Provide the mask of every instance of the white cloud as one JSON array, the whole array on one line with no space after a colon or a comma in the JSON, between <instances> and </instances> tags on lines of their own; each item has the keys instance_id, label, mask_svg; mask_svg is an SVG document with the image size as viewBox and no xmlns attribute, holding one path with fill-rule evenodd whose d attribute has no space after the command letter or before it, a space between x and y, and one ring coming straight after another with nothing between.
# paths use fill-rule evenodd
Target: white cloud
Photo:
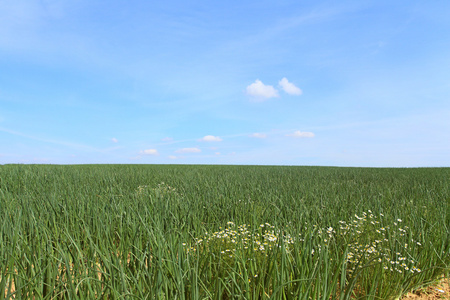
<instances>
[{"instance_id":1,"label":"white cloud","mask_svg":"<svg viewBox=\"0 0 450 300\"><path fill-rule=\"evenodd\" d=\"M158 151L155 149L148 149L140 151L140 154L145 155L159 155Z\"/></svg>"},{"instance_id":2,"label":"white cloud","mask_svg":"<svg viewBox=\"0 0 450 300\"><path fill-rule=\"evenodd\" d=\"M173 138L169 137L166 137L162 139L162 141L167 142L173 141Z\"/></svg>"},{"instance_id":3,"label":"white cloud","mask_svg":"<svg viewBox=\"0 0 450 300\"><path fill-rule=\"evenodd\" d=\"M287 78L283 77L279 82L279 84L283 90L287 93L291 95L300 95L303 93L301 89L296 86L292 83L287 80Z\"/></svg>"},{"instance_id":4,"label":"white cloud","mask_svg":"<svg viewBox=\"0 0 450 300\"><path fill-rule=\"evenodd\" d=\"M248 95L258 98L267 98L279 97L278 92L274 87L269 85L265 85L259 80L254 80L256 81L248 86L247 85L246 91Z\"/></svg>"},{"instance_id":5,"label":"white cloud","mask_svg":"<svg viewBox=\"0 0 450 300\"><path fill-rule=\"evenodd\" d=\"M168 156L168 158L173 160L177 159L177 157L173 155L169 155L171 156Z\"/></svg>"},{"instance_id":6,"label":"white cloud","mask_svg":"<svg viewBox=\"0 0 450 300\"><path fill-rule=\"evenodd\" d=\"M268 136L264 133L252 133L254 134L250 135L250 137L259 138L263 139L267 137Z\"/></svg>"},{"instance_id":7,"label":"white cloud","mask_svg":"<svg viewBox=\"0 0 450 300\"><path fill-rule=\"evenodd\" d=\"M315 136L314 133L310 132L306 132L296 131L291 134L290 134L285 135L288 136L298 138L311 138Z\"/></svg>"},{"instance_id":8,"label":"white cloud","mask_svg":"<svg viewBox=\"0 0 450 300\"><path fill-rule=\"evenodd\" d=\"M222 153L218 152L215 152L215 155L220 155Z\"/></svg>"},{"instance_id":9,"label":"white cloud","mask_svg":"<svg viewBox=\"0 0 450 300\"><path fill-rule=\"evenodd\" d=\"M182 148L177 150L174 152L181 153L198 153L202 151L198 148Z\"/></svg>"},{"instance_id":10,"label":"white cloud","mask_svg":"<svg viewBox=\"0 0 450 300\"><path fill-rule=\"evenodd\" d=\"M219 137L210 135L206 135L208 136L204 136L201 140L200 138L200 141L215 142L219 142L223 140Z\"/></svg>"},{"instance_id":11,"label":"white cloud","mask_svg":"<svg viewBox=\"0 0 450 300\"><path fill-rule=\"evenodd\" d=\"M115 143L118 143L118 139L116 138L112 138L111 141Z\"/></svg>"}]
</instances>

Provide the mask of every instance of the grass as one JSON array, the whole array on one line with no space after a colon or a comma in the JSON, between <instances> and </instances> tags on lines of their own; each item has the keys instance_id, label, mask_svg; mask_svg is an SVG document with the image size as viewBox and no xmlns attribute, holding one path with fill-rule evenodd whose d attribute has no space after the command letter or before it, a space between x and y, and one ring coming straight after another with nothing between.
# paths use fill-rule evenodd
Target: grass
<instances>
[{"instance_id":1,"label":"grass","mask_svg":"<svg viewBox=\"0 0 450 300\"><path fill-rule=\"evenodd\" d=\"M143 165L90 165L68 166L34 165L5 165L0 167L0 276L0 298L31 299L336 299L395 299L411 290L420 288L449 273L450 253L450 168L386 169L314 167Z\"/></svg>"}]
</instances>

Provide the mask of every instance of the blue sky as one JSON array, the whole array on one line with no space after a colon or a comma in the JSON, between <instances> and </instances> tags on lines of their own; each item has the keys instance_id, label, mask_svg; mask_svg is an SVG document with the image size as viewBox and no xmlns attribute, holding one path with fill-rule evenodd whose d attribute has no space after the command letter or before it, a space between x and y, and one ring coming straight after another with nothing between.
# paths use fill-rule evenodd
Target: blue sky
<instances>
[{"instance_id":1,"label":"blue sky","mask_svg":"<svg viewBox=\"0 0 450 300\"><path fill-rule=\"evenodd\" d=\"M192 164L246 164L399 167L450 166L450 1L287 1L118 1L0 0L0 163L40 163L63 164L97 163Z\"/></svg>"}]
</instances>

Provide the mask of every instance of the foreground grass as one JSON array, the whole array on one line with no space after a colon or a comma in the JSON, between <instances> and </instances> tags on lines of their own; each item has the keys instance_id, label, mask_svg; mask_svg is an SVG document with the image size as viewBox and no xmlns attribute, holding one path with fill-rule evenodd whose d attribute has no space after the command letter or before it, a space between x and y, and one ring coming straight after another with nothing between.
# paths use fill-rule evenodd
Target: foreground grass
<instances>
[{"instance_id":1,"label":"foreground grass","mask_svg":"<svg viewBox=\"0 0 450 300\"><path fill-rule=\"evenodd\" d=\"M7 165L0 167L0 279L0 298L73 299L229 299L241 297L248 299L385 299L394 298L430 283L449 271L450 255L449 207L450 197L450 169L383 169L299 167L213 166L145 166L139 165L61 166Z\"/></svg>"}]
</instances>

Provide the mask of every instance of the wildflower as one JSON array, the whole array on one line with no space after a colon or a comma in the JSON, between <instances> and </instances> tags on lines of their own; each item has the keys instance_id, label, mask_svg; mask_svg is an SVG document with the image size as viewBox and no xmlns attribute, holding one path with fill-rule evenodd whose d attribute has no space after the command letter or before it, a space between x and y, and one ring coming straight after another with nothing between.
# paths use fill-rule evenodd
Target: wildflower
<instances>
[{"instance_id":1,"label":"wildflower","mask_svg":"<svg viewBox=\"0 0 450 300\"><path fill-rule=\"evenodd\" d=\"M355 217L359 220L365 219L363 217L359 217L359 216L355 214Z\"/></svg>"}]
</instances>

